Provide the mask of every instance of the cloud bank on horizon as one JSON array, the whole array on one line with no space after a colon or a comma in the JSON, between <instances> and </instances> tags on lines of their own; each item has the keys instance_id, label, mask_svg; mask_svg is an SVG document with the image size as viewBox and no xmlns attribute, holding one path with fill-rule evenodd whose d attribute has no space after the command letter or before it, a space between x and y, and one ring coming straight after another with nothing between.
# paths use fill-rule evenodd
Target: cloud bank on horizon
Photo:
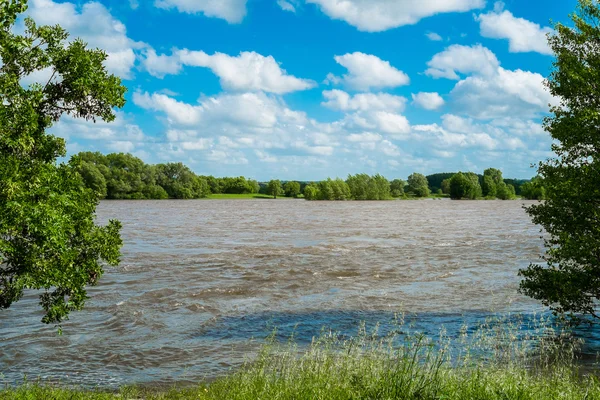
<instances>
[{"instance_id":1,"label":"cloud bank on horizon","mask_svg":"<svg viewBox=\"0 0 600 400\"><path fill-rule=\"evenodd\" d=\"M69 154L81 151L129 152L151 163L182 161L198 173L220 176L242 175L262 180L273 178L311 180L363 172L403 178L413 172L429 173L468 170L479 172L488 167L502 168L505 176L525 178L536 174L530 165L550 156L550 139L541 126L542 117L559 101L548 93L543 84L553 60L545 36L552 33L548 20L565 21L577 1L494 2L482 0L397 1L379 0L268 0L257 2L242 0L167 0L112 2L106 0L82 2L51 0L30 0L28 14L41 24L59 24L94 47L106 49L108 70L122 77L129 90L128 103L111 124L82 121L65 117L52 128L52 133L67 138ZM41 71L24 79L25 84L43 80L48 73Z\"/></svg>"}]
</instances>

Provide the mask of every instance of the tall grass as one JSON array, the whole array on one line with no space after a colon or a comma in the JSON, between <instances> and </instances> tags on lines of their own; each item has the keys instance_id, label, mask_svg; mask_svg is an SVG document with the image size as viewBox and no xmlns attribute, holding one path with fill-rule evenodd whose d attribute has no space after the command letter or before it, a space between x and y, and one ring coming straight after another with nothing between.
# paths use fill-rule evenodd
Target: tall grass
<instances>
[{"instance_id":1,"label":"tall grass","mask_svg":"<svg viewBox=\"0 0 600 400\"><path fill-rule=\"evenodd\" d=\"M162 393L125 389L119 394L73 391L36 386L25 386L0 392L0 399L105 399L122 398L173 399L292 399L297 400L308 399L524 399L600 399L600 383L596 377L582 373L575 363L579 343L567 332L543 320L532 323L509 319L488 322L478 330L466 326L452 338L442 331L439 336L432 338L411 330L401 323L393 331L381 336L376 328L369 332L363 325L355 338L344 338L332 332L325 332L306 349L298 347L294 340L282 344L276 342L273 335L257 357L238 371L207 385Z\"/></svg>"}]
</instances>

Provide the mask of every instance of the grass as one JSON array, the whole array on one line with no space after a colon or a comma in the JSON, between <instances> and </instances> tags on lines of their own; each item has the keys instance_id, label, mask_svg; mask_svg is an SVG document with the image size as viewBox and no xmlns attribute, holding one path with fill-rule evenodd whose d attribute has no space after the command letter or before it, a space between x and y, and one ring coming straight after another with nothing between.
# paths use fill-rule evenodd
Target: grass
<instances>
[{"instance_id":1,"label":"grass","mask_svg":"<svg viewBox=\"0 0 600 400\"><path fill-rule=\"evenodd\" d=\"M577 345L567 333L557 332L547 326L540 325L535 333L536 338L522 334L518 326L511 321L492 324L470 335L467 326L458 337L450 338L442 333L438 339L433 340L403 327L380 338L375 331L368 334L364 326L355 338L347 339L328 333L313 341L308 349L300 349L292 342L280 344L272 340L265 346L257 359L231 375L197 387L160 392L133 388L122 389L119 393L105 393L97 391L82 391L31 385L0 391L0 399L22 400L29 399L99 399L189 399L224 400L276 399L280 400L345 399L451 399L462 400L473 399L490 400L501 399L544 400L567 399L600 399L600 383L596 377L583 375L574 364Z\"/></svg>"}]
</instances>

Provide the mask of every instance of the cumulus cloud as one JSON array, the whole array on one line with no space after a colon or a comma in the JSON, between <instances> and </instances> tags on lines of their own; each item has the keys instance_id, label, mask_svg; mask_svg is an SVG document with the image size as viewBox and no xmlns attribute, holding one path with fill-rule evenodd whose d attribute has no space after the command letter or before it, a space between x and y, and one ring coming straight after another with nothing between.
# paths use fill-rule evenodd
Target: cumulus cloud
<instances>
[{"instance_id":1,"label":"cumulus cloud","mask_svg":"<svg viewBox=\"0 0 600 400\"><path fill-rule=\"evenodd\" d=\"M432 41L442 41L443 39L440 35L434 32L428 32L426 35L427 38Z\"/></svg>"},{"instance_id":2,"label":"cumulus cloud","mask_svg":"<svg viewBox=\"0 0 600 400\"><path fill-rule=\"evenodd\" d=\"M441 121L441 125L436 124L422 125L416 125L412 127L413 131L420 139L431 143L436 152L448 152L447 156L451 158L458 149L466 149L471 148L486 151L504 152L518 150L527 150L528 146L524 143L522 139L514 135L515 132L511 132L498 125L495 120L488 123L479 123L470 118L466 118L451 114L442 115Z\"/></svg>"},{"instance_id":3,"label":"cumulus cloud","mask_svg":"<svg viewBox=\"0 0 600 400\"><path fill-rule=\"evenodd\" d=\"M174 8L181 12L185 13L194 14L201 13L208 17L213 17L223 19L230 23L239 23L243 20L247 13L246 6L247 0L155 0L155 6L164 9L170 9Z\"/></svg>"},{"instance_id":4,"label":"cumulus cloud","mask_svg":"<svg viewBox=\"0 0 600 400\"><path fill-rule=\"evenodd\" d=\"M406 103L406 98L385 93L360 93L353 96L344 91L335 89L323 92L323 97L328 100L320 104L333 110L346 111L360 111L383 110L394 110L403 111Z\"/></svg>"},{"instance_id":5,"label":"cumulus cloud","mask_svg":"<svg viewBox=\"0 0 600 400\"><path fill-rule=\"evenodd\" d=\"M409 84L410 80L408 75L392 66L388 61L385 61L376 56L359 52L355 52L339 56L334 56L335 61L347 69L348 73L340 77L330 74L327 76L327 81L334 84L342 84L352 89L368 91L372 89L391 88Z\"/></svg>"},{"instance_id":6,"label":"cumulus cloud","mask_svg":"<svg viewBox=\"0 0 600 400\"><path fill-rule=\"evenodd\" d=\"M72 38L79 37L89 44L91 48L99 47L107 52L106 66L110 72L127 79L132 78L131 71L135 64L136 58L135 51L146 46L142 43L136 42L129 38L124 24L112 16L108 9L99 2L89 2L79 6L70 2L57 3L52 0L30 0L27 15L32 17L39 25L52 25L59 24L70 33Z\"/></svg>"},{"instance_id":7,"label":"cumulus cloud","mask_svg":"<svg viewBox=\"0 0 600 400\"><path fill-rule=\"evenodd\" d=\"M223 88L236 91L262 91L280 94L309 89L315 86L315 82L310 80L297 78L286 73L272 56L264 56L255 52L241 52L237 57L221 53L210 55L202 51L192 51L184 49L174 50L172 56L158 55L152 50L148 51L143 63L147 71L152 75L159 78L169 74L176 74L180 72L183 66L202 67L211 69L219 78Z\"/></svg>"},{"instance_id":8,"label":"cumulus cloud","mask_svg":"<svg viewBox=\"0 0 600 400\"><path fill-rule=\"evenodd\" d=\"M297 0L277 0L277 3L282 10L292 12L296 12Z\"/></svg>"},{"instance_id":9,"label":"cumulus cloud","mask_svg":"<svg viewBox=\"0 0 600 400\"><path fill-rule=\"evenodd\" d=\"M558 105L558 99L552 96L546 89L544 85L544 77L540 74L527 71L517 70L513 71L498 67L497 74L490 76L471 76L457 83L450 95L454 102L454 106L471 116L482 119L501 118L508 115L518 116L524 118L532 118L549 111L549 104Z\"/></svg>"},{"instance_id":10,"label":"cumulus cloud","mask_svg":"<svg viewBox=\"0 0 600 400\"><path fill-rule=\"evenodd\" d=\"M546 35L554 31L548 27L541 27L540 25L525 19L516 17L510 12L503 9L503 3L497 3L494 11L476 16L476 20L480 23L480 32L483 37L498 39L507 39L509 42L509 51L514 53L525 52L536 52L548 55L553 53L548 45Z\"/></svg>"},{"instance_id":11,"label":"cumulus cloud","mask_svg":"<svg viewBox=\"0 0 600 400\"><path fill-rule=\"evenodd\" d=\"M416 94L412 94L413 103L425 109L430 110L434 110L438 109L444 105L445 103L444 99L436 92L421 92Z\"/></svg>"},{"instance_id":12,"label":"cumulus cloud","mask_svg":"<svg viewBox=\"0 0 600 400\"><path fill-rule=\"evenodd\" d=\"M167 75L175 75L180 73L183 67L182 63L175 57L164 55L157 55L156 50L149 48L144 53L144 57L142 64L148 73L153 76L158 78L162 78Z\"/></svg>"},{"instance_id":13,"label":"cumulus cloud","mask_svg":"<svg viewBox=\"0 0 600 400\"><path fill-rule=\"evenodd\" d=\"M426 72L429 76L460 80L451 91L450 96L452 107L472 117L483 119L490 119L501 118L508 115L517 116L523 118L531 118L549 112L548 104L557 105L559 100L552 96L544 86L544 77L537 73L520 70L509 70L502 68L496 56L488 49L480 45L470 46L453 45L435 56L428 63L429 68ZM461 79L459 73L467 76Z\"/></svg>"},{"instance_id":14,"label":"cumulus cloud","mask_svg":"<svg viewBox=\"0 0 600 400\"><path fill-rule=\"evenodd\" d=\"M135 104L145 109L156 111L164 115L164 121L167 128L166 138L172 147L178 151L203 150L231 153L232 149L251 149L263 151L274 148L287 149L294 149L298 154L327 156L332 154L338 143L322 132L321 126L313 120L308 119L304 113L292 110L279 98L261 92L255 93L225 94L201 99L196 105L181 102L161 93L149 93L135 92L133 99ZM219 136L218 142L209 139L215 136ZM235 158L241 160L239 154Z\"/></svg>"},{"instance_id":15,"label":"cumulus cloud","mask_svg":"<svg viewBox=\"0 0 600 400\"><path fill-rule=\"evenodd\" d=\"M306 0L307 2L318 5L321 10L332 19L342 20L362 31L373 32L383 31L401 26L414 24L424 18L441 13L462 12L485 7L485 0L446 0L442 1L386 0Z\"/></svg>"},{"instance_id":16,"label":"cumulus cloud","mask_svg":"<svg viewBox=\"0 0 600 400\"><path fill-rule=\"evenodd\" d=\"M424 72L428 75L435 78L444 78L456 80L460 79L458 73L466 74L473 73L484 75L493 75L496 71L500 64L495 54L488 49L479 44L471 46L453 45L435 55L427 64L429 68Z\"/></svg>"}]
</instances>

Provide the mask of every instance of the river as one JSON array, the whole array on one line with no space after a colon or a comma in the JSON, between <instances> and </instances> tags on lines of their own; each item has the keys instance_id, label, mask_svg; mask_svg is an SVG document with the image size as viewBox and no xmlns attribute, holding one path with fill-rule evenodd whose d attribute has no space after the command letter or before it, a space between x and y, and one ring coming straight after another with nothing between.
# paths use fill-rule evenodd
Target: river
<instances>
[{"instance_id":1,"label":"river","mask_svg":"<svg viewBox=\"0 0 600 400\"><path fill-rule=\"evenodd\" d=\"M492 313L520 312L531 313L540 309L537 303L518 294L518 270L538 260L544 249L538 226L534 226L522 207L533 203L524 201L458 201L310 202L302 200L203 200L197 201L103 201L98 208L98 221L122 220L124 245L121 265L107 269L99 285L88 291L91 297L84 311L75 313L63 326L64 335L58 336L55 328L42 325L36 294L29 293L9 310L0 311L0 383L16 384L25 378L87 386L114 387L125 384L165 384L209 379L229 372L255 351L263 339L276 328L282 338L294 333L300 342L307 342L325 327L352 334L361 322L389 324L396 312L412 313L418 328L434 335L442 325L452 327L481 320Z\"/></svg>"}]
</instances>

